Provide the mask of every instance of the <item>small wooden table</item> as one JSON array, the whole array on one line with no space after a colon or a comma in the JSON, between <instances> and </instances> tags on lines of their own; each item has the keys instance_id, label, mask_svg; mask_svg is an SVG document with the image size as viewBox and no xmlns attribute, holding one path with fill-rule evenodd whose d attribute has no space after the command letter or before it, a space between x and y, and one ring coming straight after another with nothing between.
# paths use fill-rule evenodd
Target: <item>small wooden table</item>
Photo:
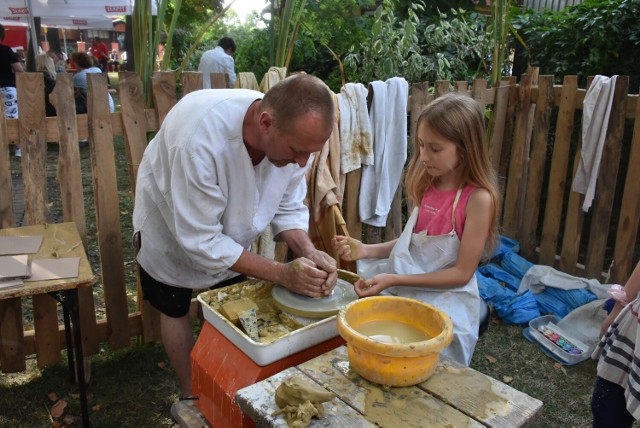
<instances>
[{"instance_id":1,"label":"small wooden table","mask_svg":"<svg viewBox=\"0 0 640 428\"><path fill-rule=\"evenodd\" d=\"M90 426L85 383L83 354L82 349L82 339L79 316L78 299L78 287L91 287L96 282L75 223L66 223L36 225L16 228L0 229L0 236L32 236L43 235L43 240L38 253L29 255L29 260L59 257L80 257L78 277L41 281L25 282L22 287L0 290L0 300L47 293L62 305L70 376L72 384L76 381L76 372L78 382L82 416L84 426Z\"/></svg>"},{"instance_id":2,"label":"small wooden table","mask_svg":"<svg viewBox=\"0 0 640 428\"><path fill-rule=\"evenodd\" d=\"M262 381L239 390L235 396L236 404L260 427L288 427L283 416L271 416L277 409L274 398L275 389L289 376L304 377L335 393L338 397L324 404L325 419L313 419L310 427L338 426L343 427L388 427L393 428L443 426L496 427L518 427L533 424L544 403L503 383L472 369L465 367L442 357L433 376L425 382L413 387L387 388L368 382L350 369L345 345L334 350L294 367L290 368Z\"/></svg>"}]
</instances>

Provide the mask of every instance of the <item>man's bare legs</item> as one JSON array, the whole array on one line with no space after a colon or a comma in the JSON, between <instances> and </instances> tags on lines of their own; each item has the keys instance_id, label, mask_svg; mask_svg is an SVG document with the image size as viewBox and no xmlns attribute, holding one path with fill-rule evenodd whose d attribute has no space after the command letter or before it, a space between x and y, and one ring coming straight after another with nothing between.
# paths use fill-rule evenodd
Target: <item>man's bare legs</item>
<instances>
[{"instance_id":1,"label":"man's bare legs","mask_svg":"<svg viewBox=\"0 0 640 428\"><path fill-rule=\"evenodd\" d=\"M183 397L188 397L192 396L192 385L190 355L194 345L193 335L189 314L179 318L170 317L161 313L161 334L165 350L177 375Z\"/></svg>"}]
</instances>

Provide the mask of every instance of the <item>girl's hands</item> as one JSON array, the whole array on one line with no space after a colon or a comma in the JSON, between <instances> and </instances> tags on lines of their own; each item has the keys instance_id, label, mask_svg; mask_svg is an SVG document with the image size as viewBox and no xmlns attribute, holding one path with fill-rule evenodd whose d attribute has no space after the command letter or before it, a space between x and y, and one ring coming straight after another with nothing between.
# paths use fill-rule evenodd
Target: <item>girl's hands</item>
<instances>
[{"instance_id":1,"label":"girl's hands","mask_svg":"<svg viewBox=\"0 0 640 428\"><path fill-rule=\"evenodd\" d=\"M379 274L367 280L358 280L354 285L354 290L359 297L365 297L377 295L384 290L392 286L397 285L397 279L395 274Z\"/></svg>"},{"instance_id":2,"label":"girl's hands","mask_svg":"<svg viewBox=\"0 0 640 428\"><path fill-rule=\"evenodd\" d=\"M336 235L332 240L332 245L334 249L338 254L340 258L346 261L353 261L358 260L364 258L363 252L364 246L361 242L353 238L348 237L340 235Z\"/></svg>"}]
</instances>

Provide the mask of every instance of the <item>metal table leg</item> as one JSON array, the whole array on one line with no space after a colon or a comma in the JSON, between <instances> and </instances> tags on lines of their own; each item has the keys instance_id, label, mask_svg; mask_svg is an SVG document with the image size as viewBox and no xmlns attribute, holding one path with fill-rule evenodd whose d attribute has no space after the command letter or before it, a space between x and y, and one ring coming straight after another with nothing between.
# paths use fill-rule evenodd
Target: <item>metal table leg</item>
<instances>
[{"instance_id":1,"label":"metal table leg","mask_svg":"<svg viewBox=\"0 0 640 428\"><path fill-rule=\"evenodd\" d=\"M78 293L77 289L71 289L50 293L62 306L65 325L65 335L67 347L71 380L72 382L77 381L79 389L83 427L90 427L89 415L84 370L84 362L82 346L82 338L79 315L78 298Z\"/></svg>"}]
</instances>

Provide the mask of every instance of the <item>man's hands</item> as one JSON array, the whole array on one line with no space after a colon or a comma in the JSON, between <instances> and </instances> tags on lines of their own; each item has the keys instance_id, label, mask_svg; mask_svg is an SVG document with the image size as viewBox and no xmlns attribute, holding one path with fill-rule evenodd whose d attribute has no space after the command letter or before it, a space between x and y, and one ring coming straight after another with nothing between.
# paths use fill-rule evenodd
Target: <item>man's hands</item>
<instances>
[{"instance_id":1,"label":"man's hands","mask_svg":"<svg viewBox=\"0 0 640 428\"><path fill-rule=\"evenodd\" d=\"M283 265L281 284L296 293L313 297L322 297L330 294L335 286L337 279L336 261L326 253L318 250L314 249L303 257L298 258L289 263Z\"/></svg>"}]
</instances>

